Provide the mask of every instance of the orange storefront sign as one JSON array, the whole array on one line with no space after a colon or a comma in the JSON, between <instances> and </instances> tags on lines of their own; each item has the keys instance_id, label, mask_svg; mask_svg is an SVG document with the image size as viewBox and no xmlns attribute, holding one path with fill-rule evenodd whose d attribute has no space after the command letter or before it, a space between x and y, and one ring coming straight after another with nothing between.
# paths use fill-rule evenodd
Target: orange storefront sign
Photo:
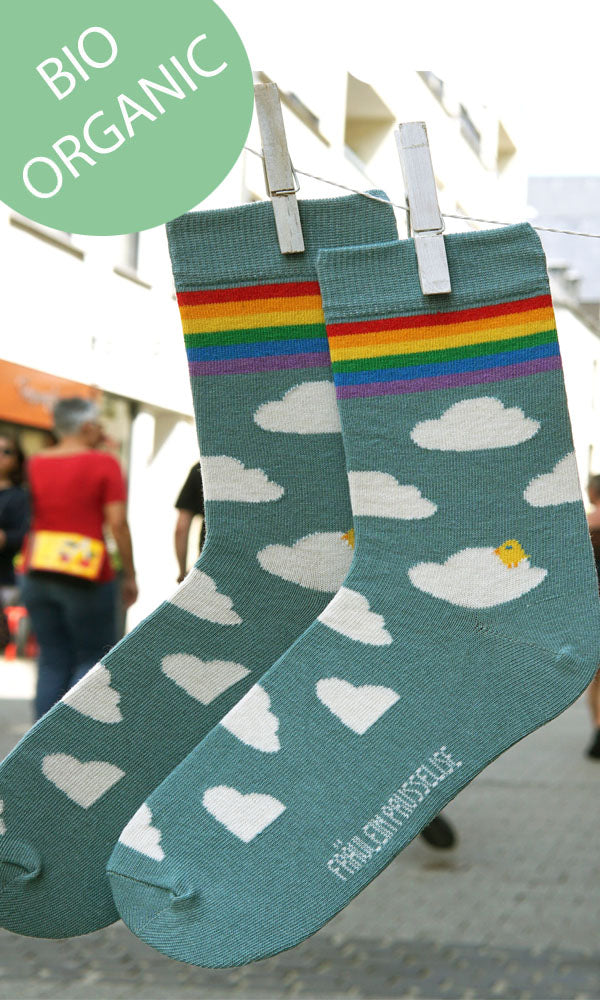
<instances>
[{"instance_id":1,"label":"orange storefront sign","mask_svg":"<svg viewBox=\"0 0 600 1000\"><path fill-rule=\"evenodd\" d=\"M102 396L99 389L5 361L0 361L0 420L6 421L42 429L51 429L53 425L52 408L59 399L77 396L97 400Z\"/></svg>"}]
</instances>

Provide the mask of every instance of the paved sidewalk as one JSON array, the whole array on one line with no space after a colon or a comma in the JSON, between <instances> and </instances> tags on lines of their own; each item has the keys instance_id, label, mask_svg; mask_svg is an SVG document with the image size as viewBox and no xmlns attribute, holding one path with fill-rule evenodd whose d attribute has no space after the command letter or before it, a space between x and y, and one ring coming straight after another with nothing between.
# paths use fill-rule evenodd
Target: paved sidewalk
<instances>
[{"instance_id":1,"label":"paved sidewalk","mask_svg":"<svg viewBox=\"0 0 600 1000\"><path fill-rule=\"evenodd\" d=\"M588 761L581 755L590 732L585 705L581 702L501 757L461 794L444 813L458 828L461 843L452 852L435 852L419 840L410 845L380 877L320 932L300 946L274 958L235 970L201 970L169 960L133 937L121 923L85 937L62 941L27 939L0 930L0 999L61 998L76 1000L182 1000L194 997L204 1000L294 998L418 998L460 1000L552 1000L600 1000L600 763ZM0 662L0 754L5 753L28 724L31 674L27 665Z\"/></svg>"}]
</instances>

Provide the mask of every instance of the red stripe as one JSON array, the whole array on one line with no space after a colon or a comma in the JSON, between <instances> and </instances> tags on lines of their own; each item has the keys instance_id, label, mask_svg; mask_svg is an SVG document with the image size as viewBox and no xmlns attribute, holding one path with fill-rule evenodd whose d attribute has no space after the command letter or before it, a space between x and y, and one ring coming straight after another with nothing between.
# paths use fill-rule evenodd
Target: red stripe
<instances>
[{"instance_id":1,"label":"red stripe","mask_svg":"<svg viewBox=\"0 0 600 1000\"><path fill-rule=\"evenodd\" d=\"M320 295L320 288L318 282L300 282L298 283L288 283L257 285L229 288L183 292L177 294L178 305L192 305L282 297L291 297L311 295Z\"/></svg>"},{"instance_id":2,"label":"red stripe","mask_svg":"<svg viewBox=\"0 0 600 1000\"><path fill-rule=\"evenodd\" d=\"M512 314L552 306L551 295L544 295L512 302L451 312L443 312L432 314L422 314L356 322L327 325L327 336L339 336L398 329L440 325Z\"/></svg>"}]
</instances>

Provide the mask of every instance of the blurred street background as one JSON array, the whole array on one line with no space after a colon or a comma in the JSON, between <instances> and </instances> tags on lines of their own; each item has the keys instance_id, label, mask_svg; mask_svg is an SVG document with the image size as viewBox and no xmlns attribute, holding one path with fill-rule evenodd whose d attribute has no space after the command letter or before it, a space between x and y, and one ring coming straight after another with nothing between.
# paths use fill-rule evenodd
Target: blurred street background
<instances>
[{"instance_id":1,"label":"blurred street background","mask_svg":"<svg viewBox=\"0 0 600 1000\"><path fill-rule=\"evenodd\" d=\"M549 725L528 737L489 767L444 811L457 830L459 842L451 851L435 851L418 838L360 896L310 940L278 957L233 970L202 970L170 960L135 938L121 922L87 936L61 941L29 939L0 930L0 999L5 1000L162 1000L248 998L420 998L546 1000L596 1000L600 995L600 892L598 762L584 759L582 750L589 726L585 705L580 701ZM0 704L0 754L5 754L28 727L34 673L29 662L0 662L3 695Z\"/></svg>"}]
</instances>

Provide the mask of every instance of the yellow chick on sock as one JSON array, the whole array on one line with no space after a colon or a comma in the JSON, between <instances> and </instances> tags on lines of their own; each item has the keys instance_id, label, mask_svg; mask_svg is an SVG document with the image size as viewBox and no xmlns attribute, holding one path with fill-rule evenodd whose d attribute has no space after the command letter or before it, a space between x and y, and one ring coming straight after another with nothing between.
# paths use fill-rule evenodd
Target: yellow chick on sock
<instances>
[{"instance_id":1,"label":"yellow chick on sock","mask_svg":"<svg viewBox=\"0 0 600 1000\"><path fill-rule=\"evenodd\" d=\"M524 551L520 543L514 539L509 539L494 550L495 553L508 568L515 568L522 560L530 558Z\"/></svg>"}]
</instances>

